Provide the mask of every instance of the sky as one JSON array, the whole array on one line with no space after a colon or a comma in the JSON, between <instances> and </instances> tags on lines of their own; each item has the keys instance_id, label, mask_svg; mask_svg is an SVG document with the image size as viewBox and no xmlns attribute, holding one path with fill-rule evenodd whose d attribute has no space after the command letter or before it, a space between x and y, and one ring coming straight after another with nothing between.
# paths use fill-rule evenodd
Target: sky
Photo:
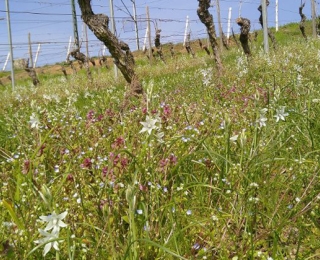
<instances>
[{"instance_id":1,"label":"sky","mask_svg":"<svg viewBox=\"0 0 320 260\"><path fill-rule=\"evenodd\" d=\"M32 46L32 51L34 60L40 43L40 49L37 62L37 66L64 61L67 55L70 37L73 37L72 8L71 4L72 0L0 0L0 69L3 69L9 50L9 37L7 21L6 1L9 3L9 9L14 59L29 58L28 34L30 33ZM197 15L198 0L135 0L137 13L139 41L140 49L143 45L146 27L146 6L148 6L151 20L152 43L154 41L155 27L161 28L161 43L176 43L183 42L187 15L189 19L189 29L192 40L206 37L206 30ZM239 32L239 27L234 20L240 16L251 20L251 31L260 29L259 18L260 14L257 9L262 0L220 0L221 19L224 33L227 34L228 11L232 7L231 26L235 32ZM133 52L137 47L133 22L122 2L126 4L128 10L133 14L133 8L131 0L113 0L116 29L117 37L128 43ZM298 11L301 1L305 2L304 14L311 20L311 0L279 0L279 26L293 22L300 22L300 16ZM103 52L103 45L88 28L88 46L89 56L100 56ZM77 0L75 0L79 38L82 52L86 53L84 28ZM94 13L103 13L110 16L109 0L92 0L91 2ZM268 27L275 27L275 6L276 0L271 0L268 9ZM217 10L214 4L209 10L217 22ZM5 69L10 71L10 59ZM319 5L317 0L316 6L317 10ZM210 1L213 5L216 0ZM218 30L216 22L216 30Z\"/></svg>"}]
</instances>

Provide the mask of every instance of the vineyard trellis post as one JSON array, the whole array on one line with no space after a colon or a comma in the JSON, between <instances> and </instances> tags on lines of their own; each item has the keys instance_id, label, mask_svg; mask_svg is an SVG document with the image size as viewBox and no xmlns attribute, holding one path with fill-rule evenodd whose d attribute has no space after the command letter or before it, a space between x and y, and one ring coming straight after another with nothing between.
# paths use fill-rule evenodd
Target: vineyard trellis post
<instances>
[{"instance_id":1,"label":"vineyard trellis post","mask_svg":"<svg viewBox=\"0 0 320 260\"><path fill-rule=\"evenodd\" d=\"M315 0L311 0L311 5L312 11L311 9L312 19L313 37L316 38L317 36L316 21L316 15Z\"/></svg>"},{"instance_id":2,"label":"vineyard trellis post","mask_svg":"<svg viewBox=\"0 0 320 260\"><path fill-rule=\"evenodd\" d=\"M116 32L115 23L114 15L113 0L111 0L109 1L110 7L110 13L111 27L111 31L115 36ZM116 64L114 64L114 69L115 79L118 79L118 72Z\"/></svg>"},{"instance_id":3,"label":"vineyard trellis post","mask_svg":"<svg viewBox=\"0 0 320 260\"><path fill-rule=\"evenodd\" d=\"M217 16L218 21L219 33L219 43L220 51L222 51L223 41L223 33L221 21L220 8L220 1L218 0L216 0L216 4Z\"/></svg>"},{"instance_id":4,"label":"vineyard trellis post","mask_svg":"<svg viewBox=\"0 0 320 260\"><path fill-rule=\"evenodd\" d=\"M149 46L149 60L151 65L152 63L152 56L153 58L152 49L151 34L150 18L149 12L149 8L150 7L146 6L147 23L148 38Z\"/></svg>"},{"instance_id":5,"label":"vineyard trellis post","mask_svg":"<svg viewBox=\"0 0 320 260\"><path fill-rule=\"evenodd\" d=\"M83 22L84 38L85 38L86 46L86 55L89 60L89 47L88 38L87 25Z\"/></svg>"},{"instance_id":6,"label":"vineyard trellis post","mask_svg":"<svg viewBox=\"0 0 320 260\"><path fill-rule=\"evenodd\" d=\"M276 0L275 7L275 20L276 32L278 32L279 23L279 19L278 6L278 0Z\"/></svg>"},{"instance_id":7,"label":"vineyard trellis post","mask_svg":"<svg viewBox=\"0 0 320 260\"><path fill-rule=\"evenodd\" d=\"M102 56L105 56L106 46L104 44L102 52Z\"/></svg>"},{"instance_id":8,"label":"vineyard trellis post","mask_svg":"<svg viewBox=\"0 0 320 260\"><path fill-rule=\"evenodd\" d=\"M74 34L75 48L78 49L79 47L79 38L77 22L76 13L75 4L75 0L71 0L72 13L73 25Z\"/></svg>"},{"instance_id":9,"label":"vineyard trellis post","mask_svg":"<svg viewBox=\"0 0 320 260\"><path fill-rule=\"evenodd\" d=\"M264 45L264 49L265 53L268 53L269 51L268 36L268 32L267 15L267 7L266 0L261 0L262 13L263 27L263 31Z\"/></svg>"},{"instance_id":10,"label":"vineyard trellis post","mask_svg":"<svg viewBox=\"0 0 320 260\"><path fill-rule=\"evenodd\" d=\"M10 50L10 54L11 68L11 78L12 88L13 92L15 88L15 82L14 67L14 63L13 50L12 41L11 30L10 17L9 4L9 0L6 0L6 6L7 20L8 34Z\"/></svg>"},{"instance_id":11,"label":"vineyard trellis post","mask_svg":"<svg viewBox=\"0 0 320 260\"><path fill-rule=\"evenodd\" d=\"M228 16L228 21L227 34L227 38L229 44L230 33L231 31L231 19L232 11L232 7L229 7Z\"/></svg>"},{"instance_id":12,"label":"vineyard trellis post","mask_svg":"<svg viewBox=\"0 0 320 260\"><path fill-rule=\"evenodd\" d=\"M145 51L146 51L146 46L148 35L148 28L147 26L145 33L144 42L142 50Z\"/></svg>"},{"instance_id":13,"label":"vineyard trellis post","mask_svg":"<svg viewBox=\"0 0 320 260\"><path fill-rule=\"evenodd\" d=\"M9 51L6 59L2 70L4 71L5 70L10 57L10 53Z\"/></svg>"},{"instance_id":14,"label":"vineyard trellis post","mask_svg":"<svg viewBox=\"0 0 320 260\"><path fill-rule=\"evenodd\" d=\"M71 47L72 37L73 36L70 36L69 41L69 42L67 50L66 62L67 62L69 55Z\"/></svg>"},{"instance_id":15,"label":"vineyard trellis post","mask_svg":"<svg viewBox=\"0 0 320 260\"><path fill-rule=\"evenodd\" d=\"M30 63L30 67L33 67L33 57L32 50L31 39L31 35L32 34L28 33L28 38L29 52L29 57L30 57L29 59Z\"/></svg>"},{"instance_id":16,"label":"vineyard trellis post","mask_svg":"<svg viewBox=\"0 0 320 260\"><path fill-rule=\"evenodd\" d=\"M137 16L137 13L135 0L130 0L132 3L133 10L132 15L128 8L126 4L125 5L124 0L120 0L123 6L126 10L124 12L128 14L129 15L131 19L130 21L133 21L135 29L136 40L136 44L137 50L141 50L140 49L139 32ZM120 10L123 11L121 8Z\"/></svg>"},{"instance_id":17,"label":"vineyard trellis post","mask_svg":"<svg viewBox=\"0 0 320 260\"><path fill-rule=\"evenodd\" d=\"M187 45L186 44L187 36L189 28L189 16L187 16L186 19L186 24L185 28L184 39L183 46Z\"/></svg>"},{"instance_id":18,"label":"vineyard trellis post","mask_svg":"<svg viewBox=\"0 0 320 260\"><path fill-rule=\"evenodd\" d=\"M33 68L37 67L36 66L36 65L38 58L41 46L41 45L39 42L36 54L35 59L33 63Z\"/></svg>"},{"instance_id":19,"label":"vineyard trellis post","mask_svg":"<svg viewBox=\"0 0 320 260\"><path fill-rule=\"evenodd\" d=\"M140 50L139 36L138 25L136 11L136 7L135 0L131 0L133 4L133 11L134 23L135 27L136 39L137 50Z\"/></svg>"}]
</instances>

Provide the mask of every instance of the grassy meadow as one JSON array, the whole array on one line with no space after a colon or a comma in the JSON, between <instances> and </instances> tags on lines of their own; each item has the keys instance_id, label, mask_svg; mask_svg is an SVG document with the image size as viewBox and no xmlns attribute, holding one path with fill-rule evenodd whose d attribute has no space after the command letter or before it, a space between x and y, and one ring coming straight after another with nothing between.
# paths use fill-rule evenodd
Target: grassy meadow
<instances>
[{"instance_id":1,"label":"grassy meadow","mask_svg":"<svg viewBox=\"0 0 320 260\"><path fill-rule=\"evenodd\" d=\"M319 180L320 142L320 41L311 39L306 42L298 32L295 36L289 29L299 30L296 24L281 28L276 37L279 41L276 51L271 48L268 55L264 54L260 33L257 42L251 41L252 56L249 60L236 45L222 53L224 72L222 77L218 79L213 59L198 49L194 59L183 52L172 59L166 51L166 65L157 58L150 67L145 56L138 57L136 68L145 90L145 97L125 99L126 85L121 76L115 81L112 69L92 68L93 82L89 82L84 71L75 75L40 78L41 86L34 88L29 78L19 82L13 93L9 85L1 88L0 117L0 249L1 259L164 259L320 259L320 184Z\"/></svg>"}]
</instances>

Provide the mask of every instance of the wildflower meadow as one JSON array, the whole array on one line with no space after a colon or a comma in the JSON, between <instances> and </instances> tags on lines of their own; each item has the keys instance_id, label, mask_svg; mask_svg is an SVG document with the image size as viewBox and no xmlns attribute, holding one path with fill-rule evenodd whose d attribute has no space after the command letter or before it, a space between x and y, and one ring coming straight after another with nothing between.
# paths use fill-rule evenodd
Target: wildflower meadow
<instances>
[{"instance_id":1,"label":"wildflower meadow","mask_svg":"<svg viewBox=\"0 0 320 260\"><path fill-rule=\"evenodd\" d=\"M127 87L123 79L115 80L112 69L92 68L93 82L88 81L84 72L65 77L57 76L40 80L41 85L33 87L29 81L20 82L15 91L5 88L1 88L0 119L0 253L2 259L248 259L320 259L320 186L319 182L320 128L320 40L281 41L277 49L265 55L261 42L252 42L252 57L247 58L238 47L223 52L224 71L222 77L217 77L213 59L200 52L193 58L184 53L168 60L166 64L157 59L151 66L144 57L137 60L136 68L146 93L141 97L125 98Z\"/></svg>"}]
</instances>

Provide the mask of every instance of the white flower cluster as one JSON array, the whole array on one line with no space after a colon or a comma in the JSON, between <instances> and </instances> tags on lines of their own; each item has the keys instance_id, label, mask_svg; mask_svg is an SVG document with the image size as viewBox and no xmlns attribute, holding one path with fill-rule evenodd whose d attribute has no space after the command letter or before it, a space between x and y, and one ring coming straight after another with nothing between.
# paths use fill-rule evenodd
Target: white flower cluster
<instances>
[{"instance_id":1,"label":"white flower cluster","mask_svg":"<svg viewBox=\"0 0 320 260\"><path fill-rule=\"evenodd\" d=\"M40 122L38 116L34 113L32 113L31 117L30 115L30 119L29 123L31 128L33 128L38 129L39 127Z\"/></svg>"},{"instance_id":2,"label":"white flower cluster","mask_svg":"<svg viewBox=\"0 0 320 260\"><path fill-rule=\"evenodd\" d=\"M38 229L39 233L44 237L40 239L35 241L35 243L43 245L45 245L43 252L43 256L44 256L49 252L52 247L59 252L59 248L58 244L60 228L66 227L68 225L62 221L66 216L67 215L67 211L64 212L60 214L56 214L54 210L51 215L47 216L41 216L39 217L42 221L47 222L47 226L43 229ZM51 233L47 232L51 230Z\"/></svg>"},{"instance_id":3,"label":"white flower cluster","mask_svg":"<svg viewBox=\"0 0 320 260\"><path fill-rule=\"evenodd\" d=\"M147 132L149 136L150 134L151 136L152 131L155 130L158 132L155 135L155 136L160 144L161 143L165 142L163 140L164 134L165 133L161 132L161 119L158 115L154 118L151 117L147 115L146 117L146 121L144 122L140 122L143 126L143 127L140 132L141 133Z\"/></svg>"},{"instance_id":4,"label":"white flower cluster","mask_svg":"<svg viewBox=\"0 0 320 260\"><path fill-rule=\"evenodd\" d=\"M200 72L202 75L202 79L203 83L205 86L209 86L211 84L213 76L213 70L212 68L209 68L205 69L201 69Z\"/></svg>"}]
</instances>

